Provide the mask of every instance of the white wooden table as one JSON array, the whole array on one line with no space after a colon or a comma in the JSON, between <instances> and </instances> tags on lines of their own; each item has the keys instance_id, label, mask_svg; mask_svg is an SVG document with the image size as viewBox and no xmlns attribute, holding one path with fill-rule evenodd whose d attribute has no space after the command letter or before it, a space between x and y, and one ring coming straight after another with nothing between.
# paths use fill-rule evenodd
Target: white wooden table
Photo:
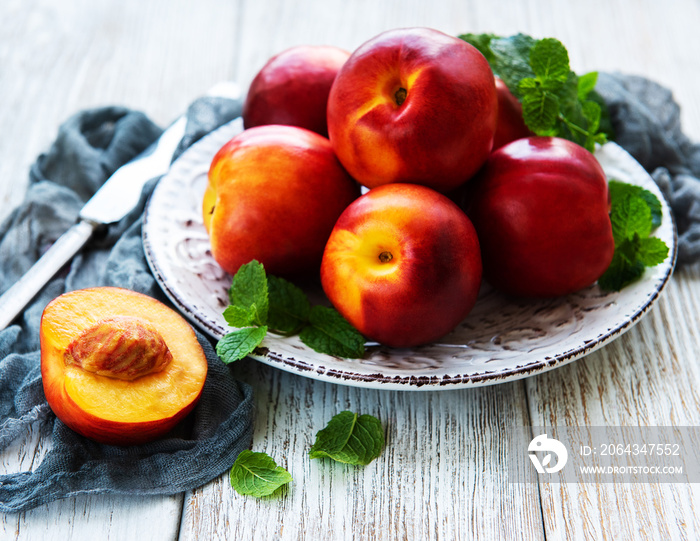
<instances>
[{"instance_id":1,"label":"white wooden table","mask_svg":"<svg viewBox=\"0 0 700 541\"><path fill-rule=\"evenodd\" d=\"M501 434L515 425L700 425L700 265L677 271L659 302L641 322L621 338L588 357L540 376L495 386L465 390L417 392L374 391L317 382L245 360L234 367L236 375L254 386L257 414L253 448L267 452L291 472L295 480L280 498L258 500L237 495L223 476L198 490L177 496L142 498L87 496L52 503L29 512L2 516L1 539L22 539L262 539L697 539L700 535L700 484L508 484L504 464L510 459ZM696 0L630 0L489 2L476 0L378 2L331 0L189 1L185 0L2 0L0 8L0 216L22 200L30 164L51 143L61 122L79 109L117 103L141 110L164 125L218 81L235 80L245 87L269 56L295 44L333 44L351 50L384 29L402 26L431 26L452 34L487 31L508 35L521 31L537 37L556 36L568 47L573 70L616 70L650 76L671 88L683 109L682 118L687 134L700 141L700 3ZM387 447L379 459L362 469L307 459L306 452L317 430L343 408L378 415L387 427ZM0 456L3 471L27 470L39 464L49 442L34 430Z\"/></svg>"}]
</instances>

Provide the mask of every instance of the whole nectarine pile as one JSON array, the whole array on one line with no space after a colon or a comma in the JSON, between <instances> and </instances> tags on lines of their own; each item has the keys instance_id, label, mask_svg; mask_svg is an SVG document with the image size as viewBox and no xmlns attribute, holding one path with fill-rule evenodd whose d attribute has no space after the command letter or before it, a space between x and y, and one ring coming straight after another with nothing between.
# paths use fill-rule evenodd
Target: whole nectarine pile
<instances>
[{"instance_id":1,"label":"whole nectarine pile","mask_svg":"<svg viewBox=\"0 0 700 541\"><path fill-rule=\"evenodd\" d=\"M367 338L395 347L417 346L441 338L465 318L476 302L482 278L482 257L484 278L507 293L528 296L553 296L569 293L595 282L610 264L614 247L609 216L606 178L593 155L581 146L555 138L534 137L524 121L521 104L492 70L483 53L466 41L426 27L387 31L366 42L348 56L333 48L297 47L276 56L264 66L250 87L243 114L247 129L222 148L212 162L202 211L216 261L231 274L253 259L261 261L269 272L282 275L304 273L319 276L325 293L336 309ZM313 122L321 136L301 128L320 116L328 123ZM360 197L356 183L365 187Z\"/></svg>"}]
</instances>

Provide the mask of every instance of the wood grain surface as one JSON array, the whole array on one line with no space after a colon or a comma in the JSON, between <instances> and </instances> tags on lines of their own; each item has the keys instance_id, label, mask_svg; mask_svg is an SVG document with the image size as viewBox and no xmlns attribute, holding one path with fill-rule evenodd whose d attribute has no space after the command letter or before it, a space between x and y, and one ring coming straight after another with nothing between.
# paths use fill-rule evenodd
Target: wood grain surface
<instances>
[{"instance_id":1,"label":"wood grain surface","mask_svg":"<svg viewBox=\"0 0 700 541\"><path fill-rule=\"evenodd\" d=\"M638 325L610 345L575 363L530 379L479 389L419 392L395 392L360 389L313 381L246 360L231 368L254 388L257 412L253 450L267 452L295 478L279 497L258 500L237 495L224 476L193 492L173 497L132 498L104 495L87 495L42 506L28 513L3 515L0 539L319 539L694 539L700 538L700 484L591 484L509 483L505 464L519 464L523 476L532 475L526 454L514 455L507 444L509 429L520 426L700 425L700 265L677 271L660 301ZM536 37L556 36L567 46L574 71L605 70L647 75L670 87L681 106L685 132L700 141L700 38L700 3L696 0L597 0L585 2L550 0L486 2L474 0L425 1L217 0L120 0L2 0L0 13L0 218L22 200L30 164L51 143L61 122L83 108L116 103L141 110L160 124L167 124L198 96L220 80L235 80L245 87L270 56L294 44L332 44L351 50L383 30L403 26L432 26L452 35L465 32L528 33ZM314 435L333 415L345 409L378 415L386 429L387 447L379 459L362 469L307 457ZM51 442L37 427L0 456L1 469L10 472L36 468Z\"/></svg>"}]
</instances>

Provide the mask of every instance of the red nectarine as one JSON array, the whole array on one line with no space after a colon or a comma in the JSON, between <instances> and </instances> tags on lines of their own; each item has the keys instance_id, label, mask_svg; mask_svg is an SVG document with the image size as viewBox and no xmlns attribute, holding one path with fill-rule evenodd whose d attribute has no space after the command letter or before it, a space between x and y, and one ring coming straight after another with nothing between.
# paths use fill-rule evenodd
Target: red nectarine
<instances>
[{"instance_id":1,"label":"red nectarine","mask_svg":"<svg viewBox=\"0 0 700 541\"><path fill-rule=\"evenodd\" d=\"M321 278L324 291L338 311L364 335L386 345L398 347L414 346L436 340L451 331L471 310L478 296L482 272L479 245L473 226L462 210L445 196L423 186L407 184L390 184L373 189L359 198L343 212L333 230L324 253L321 269Z\"/></svg>"},{"instance_id":2,"label":"red nectarine","mask_svg":"<svg viewBox=\"0 0 700 541\"><path fill-rule=\"evenodd\" d=\"M308 129L327 137L328 135L326 116L327 102L331 86L339 69L351 54L340 48L329 46L296 46L277 54L267 62L252 81L244 103L242 115L245 128L271 124L279 124L296 126Z\"/></svg>"},{"instance_id":3,"label":"red nectarine","mask_svg":"<svg viewBox=\"0 0 700 541\"><path fill-rule=\"evenodd\" d=\"M594 283L608 267L613 257L614 243L608 205L608 189L605 173L593 154L571 141L547 137L529 137L511 142L493 153L482 170L470 185L473 189L467 199L466 207L477 231L481 245L485 279L498 289L514 295L538 297L553 297L568 294Z\"/></svg>"},{"instance_id":4,"label":"red nectarine","mask_svg":"<svg viewBox=\"0 0 700 541\"><path fill-rule=\"evenodd\" d=\"M494 77L488 62L478 50L462 40L428 28L413 28L388 31L367 42L356 50L341 68L331 89L328 104L328 122L329 136L340 161L356 180L370 188L389 183L405 182L425 185L444 193L450 191L470 178L485 161L492 147L497 117L497 100Z\"/></svg>"},{"instance_id":5,"label":"red nectarine","mask_svg":"<svg viewBox=\"0 0 700 541\"><path fill-rule=\"evenodd\" d=\"M533 135L523 120L522 106L518 100L511 92L501 78L496 77L496 87L498 98L498 120L494 139L493 150L494 151L508 143L517 139L527 137Z\"/></svg>"}]
</instances>

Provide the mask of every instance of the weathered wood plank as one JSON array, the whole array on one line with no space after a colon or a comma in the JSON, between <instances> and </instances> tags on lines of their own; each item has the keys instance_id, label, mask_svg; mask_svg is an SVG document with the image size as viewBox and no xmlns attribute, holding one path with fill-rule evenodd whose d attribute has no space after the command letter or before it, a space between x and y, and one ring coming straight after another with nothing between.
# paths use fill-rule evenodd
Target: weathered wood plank
<instances>
[{"instance_id":1,"label":"weathered wood plank","mask_svg":"<svg viewBox=\"0 0 700 541\"><path fill-rule=\"evenodd\" d=\"M236 35L237 3L210 0L194 3L185 0L142 2L136 0L97 2L74 0L58 3L51 0L6 0L1 6L3 23L0 27L0 126L0 151L3 157L0 164L0 219L23 198L29 166L55 137L58 126L71 115L81 109L106 105L122 105L143 111L157 123L165 125L181 114L191 101L217 83L233 76L237 46Z\"/></svg>"},{"instance_id":2,"label":"weathered wood plank","mask_svg":"<svg viewBox=\"0 0 700 541\"><path fill-rule=\"evenodd\" d=\"M253 450L266 452L293 474L294 482L275 497L258 500L236 494L225 477L187 495L181 532L183 539L214 539L226 537L245 539L345 539L356 537L371 539L466 539L476 537L487 539L523 538L540 540L543 536L537 486L533 483L510 484L507 477L506 461L528 459L509 455L505 440L509 427L527 425L522 382L479 389L435 392L395 392L352 388L310 380L246 360L234 367L235 373L255 387L257 415ZM355 468L330 461L310 460L307 455L316 433L336 414L346 409L379 417L385 428L388 442L382 455L368 466Z\"/></svg>"},{"instance_id":3,"label":"weathered wood plank","mask_svg":"<svg viewBox=\"0 0 700 541\"><path fill-rule=\"evenodd\" d=\"M681 271L669 285L666 295L637 326L602 350L573 364L528 380L527 387L533 426L674 426L697 425L700 418L700 396L697 390L700 380L700 368L697 363L700 353L699 329L696 311L678 311L679 307L698 305L698 271ZM700 505L700 486L696 484L553 484L542 482L540 488L548 537L578 539L649 539L654 531L666 539L695 539L700 531L698 512Z\"/></svg>"}]
</instances>

